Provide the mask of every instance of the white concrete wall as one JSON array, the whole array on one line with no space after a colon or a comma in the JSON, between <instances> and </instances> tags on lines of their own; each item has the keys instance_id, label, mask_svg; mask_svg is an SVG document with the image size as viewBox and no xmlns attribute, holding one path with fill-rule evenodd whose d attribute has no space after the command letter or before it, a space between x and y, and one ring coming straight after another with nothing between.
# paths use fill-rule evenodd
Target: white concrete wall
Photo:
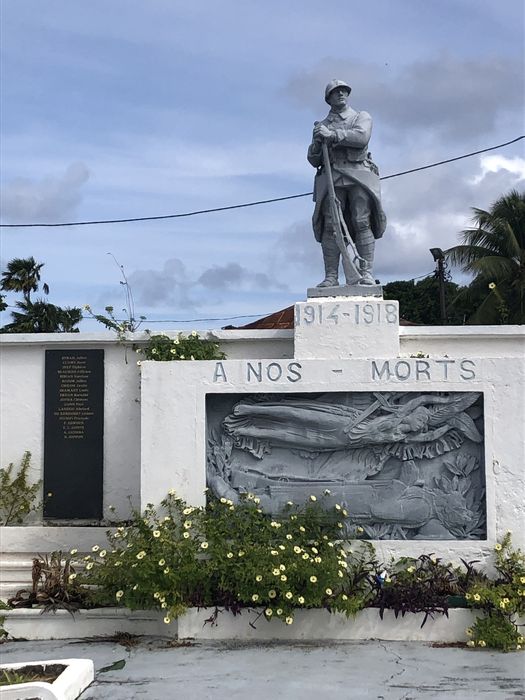
<instances>
[{"instance_id":1,"label":"white concrete wall","mask_svg":"<svg viewBox=\"0 0 525 700\"><path fill-rule=\"evenodd\" d=\"M31 476L35 481L43 476L44 424L44 378L46 349L105 349L104 459L104 518L111 519L128 517L131 505L139 507L140 475L140 374L132 345L143 345L148 337L143 333L133 334L127 347L119 344L114 334L104 333L73 334L21 334L0 336L0 466L7 466L11 461L18 465L26 449L32 453ZM288 357L293 356L293 331L218 331L212 335L219 341L224 352L231 358ZM178 332L168 332L174 338Z\"/></svg>"},{"instance_id":2,"label":"white concrete wall","mask_svg":"<svg viewBox=\"0 0 525 700\"><path fill-rule=\"evenodd\" d=\"M105 349L104 498L104 516L111 519L110 504L116 508L114 516L118 518L127 517L131 503L138 506L140 501L140 375L131 343L141 346L146 340L145 333L134 334L127 349L120 345L113 334L105 333L0 335L0 465L5 466L10 462L18 463L26 449L32 452L32 478L42 478L43 466L44 386L45 349L75 348L79 349L100 348ZM422 353L433 358L525 358L525 328L520 326L402 327L400 331L400 356L405 357ZM255 359L289 359L294 357L294 330L234 330L209 332L217 340L230 360ZM516 377L509 375L504 382L508 387L509 400L519 404L523 397L516 393L520 384ZM503 419L503 430L509 430L509 424ZM177 331L169 331L168 335L175 336Z\"/></svg>"}]
</instances>

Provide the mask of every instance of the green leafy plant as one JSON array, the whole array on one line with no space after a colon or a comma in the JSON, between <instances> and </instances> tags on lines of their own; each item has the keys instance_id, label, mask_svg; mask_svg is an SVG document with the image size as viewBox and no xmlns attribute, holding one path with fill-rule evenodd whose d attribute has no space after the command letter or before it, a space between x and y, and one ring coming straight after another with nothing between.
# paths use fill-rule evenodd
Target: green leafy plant
<instances>
[{"instance_id":1,"label":"green leafy plant","mask_svg":"<svg viewBox=\"0 0 525 700\"><path fill-rule=\"evenodd\" d=\"M28 473L30 468L31 452L26 451L16 472L14 463L10 463L7 468L0 468L0 525L20 525L30 513L39 511L42 502L38 500L41 486L41 480L30 484Z\"/></svg>"},{"instance_id":2,"label":"green leafy plant","mask_svg":"<svg viewBox=\"0 0 525 700\"><path fill-rule=\"evenodd\" d=\"M40 556L33 559L32 572L32 588L19 590L15 595L7 601L10 608L42 607L44 612L65 609L72 613L82 607L91 607L88 592L80 586L77 580L77 573L69 555L65 555L58 550L48 555Z\"/></svg>"},{"instance_id":3,"label":"green leafy plant","mask_svg":"<svg viewBox=\"0 0 525 700\"><path fill-rule=\"evenodd\" d=\"M467 630L471 639L468 646L490 647L509 651L523 648L523 638L516 621L517 616L525 616L525 554L519 549L513 549L511 542L511 533L507 532L502 541L494 546L494 565L498 574L497 578L492 580L484 577L475 581L466 594L466 598L472 607L481 609L485 616L478 618L473 627Z\"/></svg>"},{"instance_id":4,"label":"green leafy plant","mask_svg":"<svg viewBox=\"0 0 525 700\"><path fill-rule=\"evenodd\" d=\"M180 332L174 339L166 334L159 334L151 335L147 330L149 337L148 343L140 348L137 348L137 352L143 354L146 360L162 361L185 360L218 360L225 359L225 354L219 350L219 344L210 339L201 338L197 332L193 331L188 335L184 335Z\"/></svg>"}]
</instances>

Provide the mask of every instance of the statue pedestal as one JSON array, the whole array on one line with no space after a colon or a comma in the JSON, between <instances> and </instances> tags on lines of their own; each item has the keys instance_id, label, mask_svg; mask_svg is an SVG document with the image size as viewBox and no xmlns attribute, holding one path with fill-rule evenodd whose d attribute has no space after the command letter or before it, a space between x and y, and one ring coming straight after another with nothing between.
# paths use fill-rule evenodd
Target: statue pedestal
<instances>
[{"instance_id":1,"label":"statue pedestal","mask_svg":"<svg viewBox=\"0 0 525 700\"><path fill-rule=\"evenodd\" d=\"M332 296L300 302L295 305L294 357L302 359L313 358L319 359L334 358L394 358L399 356L399 306L397 301L386 301L381 298L354 295L356 296Z\"/></svg>"},{"instance_id":2,"label":"statue pedestal","mask_svg":"<svg viewBox=\"0 0 525 700\"><path fill-rule=\"evenodd\" d=\"M330 287L313 287L307 289L307 298L346 297L376 297L382 299L383 289L379 283L374 285L341 285Z\"/></svg>"}]
</instances>

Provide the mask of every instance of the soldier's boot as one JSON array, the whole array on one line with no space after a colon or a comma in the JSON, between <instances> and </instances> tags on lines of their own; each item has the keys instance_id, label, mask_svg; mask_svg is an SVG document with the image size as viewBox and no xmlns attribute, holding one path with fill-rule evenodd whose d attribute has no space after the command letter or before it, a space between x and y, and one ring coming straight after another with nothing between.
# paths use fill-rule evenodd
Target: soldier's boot
<instances>
[{"instance_id":1,"label":"soldier's boot","mask_svg":"<svg viewBox=\"0 0 525 700\"><path fill-rule=\"evenodd\" d=\"M326 232L321 242L323 257L325 272L325 279L316 286L321 288L337 286L339 285L338 274L340 257L340 253L334 237L330 232Z\"/></svg>"},{"instance_id":2,"label":"soldier's boot","mask_svg":"<svg viewBox=\"0 0 525 700\"><path fill-rule=\"evenodd\" d=\"M357 222L357 233L356 248L360 258L359 263L359 271L361 275L360 285L375 285L376 283L373 273L373 265L375 246L375 239L367 221Z\"/></svg>"}]
</instances>

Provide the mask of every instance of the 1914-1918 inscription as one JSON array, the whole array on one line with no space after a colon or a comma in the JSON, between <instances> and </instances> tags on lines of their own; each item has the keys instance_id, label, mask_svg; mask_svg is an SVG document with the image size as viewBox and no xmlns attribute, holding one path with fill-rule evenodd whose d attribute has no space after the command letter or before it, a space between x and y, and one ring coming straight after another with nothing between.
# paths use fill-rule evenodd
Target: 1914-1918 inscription
<instances>
[{"instance_id":1,"label":"1914-1918 inscription","mask_svg":"<svg viewBox=\"0 0 525 700\"><path fill-rule=\"evenodd\" d=\"M103 483L103 442L104 350L47 350L46 355L45 382L44 491L45 495L44 517L51 519L100 519L102 515Z\"/></svg>"}]
</instances>

